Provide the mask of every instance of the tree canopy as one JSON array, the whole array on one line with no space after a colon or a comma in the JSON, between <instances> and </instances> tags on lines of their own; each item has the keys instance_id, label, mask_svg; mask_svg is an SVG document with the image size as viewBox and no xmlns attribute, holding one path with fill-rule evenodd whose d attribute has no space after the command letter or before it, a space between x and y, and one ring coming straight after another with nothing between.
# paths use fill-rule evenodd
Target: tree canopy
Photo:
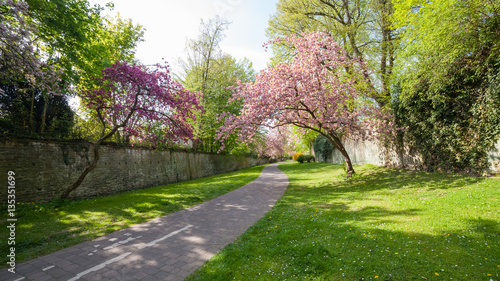
<instances>
[{"instance_id":1,"label":"tree canopy","mask_svg":"<svg viewBox=\"0 0 500 281\"><path fill-rule=\"evenodd\" d=\"M298 36L304 32L324 31L331 35L344 49L349 57L360 59L368 63L368 68L373 71L372 75L364 74L366 79L372 82L365 94L375 99L381 107L389 104L389 85L396 53L395 35L389 17L392 13L392 2L388 0L356 0L352 1L342 0L279 0L277 7L277 11L270 19L267 34L270 40L277 36L288 36L294 34ZM273 46L275 53L274 62L286 61L293 52L290 45L278 44Z\"/></svg>"},{"instance_id":2,"label":"tree canopy","mask_svg":"<svg viewBox=\"0 0 500 281\"><path fill-rule=\"evenodd\" d=\"M223 52L220 48L220 43L224 37L224 31L230 23L221 18L216 18L208 21L209 22L201 21L200 33L197 39L189 39L186 46L188 54L187 59L181 60L183 84L188 90L203 92L203 97L201 101L204 111L200 115L197 123L195 135L201 142L197 149L207 152L215 152L221 147L215 138L217 128L220 126L219 117L223 112L229 112L235 115L241 109L241 103L237 101L227 104L232 94L232 89L236 84L237 81L249 82L254 80L255 73L252 67L252 63L247 59L238 61L230 55ZM226 152L230 152L240 145L234 142L235 137L231 137L232 141L228 141Z\"/></svg>"},{"instance_id":3,"label":"tree canopy","mask_svg":"<svg viewBox=\"0 0 500 281\"><path fill-rule=\"evenodd\" d=\"M111 67L104 69L102 78L95 78L97 87L94 89L85 91L85 106L96 113L100 124L100 133L99 138L94 144L93 152L94 156L92 161L73 184L67 188L61 197L66 199L72 191L79 187L85 178L97 165L99 158L99 148L102 142L110 138L120 130L129 138L133 138L138 141L146 141L155 145L159 142L185 142L193 138L192 124L196 119L194 112L202 110L199 102L200 94L185 90L183 86L172 78L168 65L157 64L154 68L148 68L144 66L118 62Z\"/></svg>"},{"instance_id":4,"label":"tree canopy","mask_svg":"<svg viewBox=\"0 0 500 281\"><path fill-rule=\"evenodd\" d=\"M0 118L2 130L8 134L14 134L18 136L43 137L55 137L46 129L56 123L49 123L48 112L68 110L58 106L68 107L67 102L56 102L51 100L62 100L57 96L79 94L84 90L91 89L94 76L101 77L103 69L110 66L117 61L133 62L136 45L142 40L144 29L139 25L134 24L129 20L104 18L100 14L104 8L97 5L91 6L87 0L29 0L23 1L1 0L0 5L0 41L0 91L8 89L10 98L19 102L12 104L2 103L3 113ZM26 120L21 127L17 126L15 120ZM44 102L38 119L39 100ZM8 103L8 99L1 99ZM12 128L17 128L14 132Z\"/></svg>"},{"instance_id":5,"label":"tree canopy","mask_svg":"<svg viewBox=\"0 0 500 281\"><path fill-rule=\"evenodd\" d=\"M358 139L366 139L378 136L392 130L392 124L389 119L390 115L372 102L362 97L359 93L359 85L365 83L363 76L365 65L361 60L351 57L326 33L317 32L304 34L300 37L294 35L273 41L274 45L283 41L294 46L296 53L291 63L280 63L273 67L267 68L258 74L255 83L240 83L231 100L242 100L243 106L239 115L229 115L218 135L223 143L231 133L237 133L240 141L249 142L262 127L276 128L291 125L318 132L328 138L343 155L348 168L347 173L349 177L354 171L348 154L342 144L341 137L346 136Z\"/></svg>"},{"instance_id":6,"label":"tree canopy","mask_svg":"<svg viewBox=\"0 0 500 281\"><path fill-rule=\"evenodd\" d=\"M417 149L422 154L425 168L430 169L454 170L481 173L489 167L488 154L500 136L500 33L500 4L496 1L469 1L447 0L434 2L422 1L394 0L394 10L393 21L401 36L402 51L397 61L398 75L394 81L394 99L393 104L398 124L410 127L402 139Z\"/></svg>"}]
</instances>

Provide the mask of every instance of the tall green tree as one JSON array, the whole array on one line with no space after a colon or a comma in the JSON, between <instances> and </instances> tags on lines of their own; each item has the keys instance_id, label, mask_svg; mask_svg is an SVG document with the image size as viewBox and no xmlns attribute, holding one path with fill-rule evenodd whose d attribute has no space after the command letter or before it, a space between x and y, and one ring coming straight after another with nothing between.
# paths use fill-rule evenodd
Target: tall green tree
<instances>
[{"instance_id":1,"label":"tall green tree","mask_svg":"<svg viewBox=\"0 0 500 281\"><path fill-rule=\"evenodd\" d=\"M394 0L394 13L391 18L394 26L400 34L402 50L397 60L399 78L405 80L404 87L411 88L425 79L432 85L439 86L448 79L454 79L448 75L451 65L459 60L464 60L472 58L480 53L485 54L478 60L487 59L483 62L494 64L500 45L500 35L498 31L498 25L500 9L500 2L492 0L471 0L467 1L453 0L444 0L431 2L420 0Z\"/></svg>"},{"instance_id":2,"label":"tall green tree","mask_svg":"<svg viewBox=\"0 0 500 281\"><path fill-rule=\"evenodd\" d=\"M235 86L237 81L249 82L254 79L255 73L252 67L252 63L247 59L238 61L228 54L221 51L220 43L224 37L224 31L230 23L220 17L207 21L209 22L201 21L200 34L197 39L191 39L187 41L186 47L188 55L187 59L179 61L183 71L181 79L185 87L189 90L203 93L202 103L204 110L197 122L196 137L201 140L201 145L197 148L206 152L217 152L221 146L219 141L215 137L217 128L222 124L219 120L219 116L226 112L232 114L236 114L241 109L241 101L233 101L228 103L232 95L231 87ZM226 146L225 152L229 152L237 146L234 135Z\"/></svg>"},{"instance_id":3,"label":"tall green tree","mask_svg":"<svg viewBox=\"0 0 500 281\"><path fill-rule=\"evenodd\" d=\"M131 19L124 19L118 14L113 17L103 17L100 24L94 31L90 39L85 47L87 57L83 58L85 62L82 68L78 70L79 80L77 91L80 92L95 86L93 77L101 77L103 69L109 67L118 61L132 63L138 62L135 56L136 49L139 43L144 42L144 29L142 25L133 23Z\"/></svg>"},{"instance_id":4,"label":"tall green tree","mask_svg":"<svg viewBox=\"0 0 500 281\"><path fill-rule=\"evenodd\" d=\"M186 76L192 69L196 69L197 81L199 90L203 93L205 93L210 74L212 63L215 59L222 57L223 54L220 48L220 43L225 37L224 31L226 30L229 23L225 18L217 17L206 22L202 18L200 25L200 33L197 39L188 39L186 45L187 53L188 57L185 61L179 60Z\"/></svg>"},{"instance_id":5,"label":"tall green tree","mask_svg":"<svg viewBox=\"0 0 500 281\"><path fill-rule=\"evenodd\" d=\"M60 72L41 58L39 50L36 47L36 31L33 25L28 21L29 17L29 5L22 1L2 0L0 3L0 93L8 92L0 105L0 117L2 121L19 119L19 116L11 119L13 112L26 112L26 116L21 119L27 120L20 129L28 133L33 133L35 130L34 120L35 112L35 101L36 91L48 95L59 92L59 86ZM12 104L7 101L11 99L13 94L19 96L14 98L19 101L25 97L28 99L28 110L13 110ZM44 120L46 113L47 99L45 99ZM13 104L21 106L19 102ZM41 128L45 125L44 121Z\"/></svg>"},{"instance_id":6,"label":"tall green tree","mask_svg":"<svg viewBox=\"0 0 500 281\"><path fill-rule=\"evenodd\" d=\"M31 24L36 27L36 43L43 60L48 64L56 67L62 71L61 80L62 85L60 94L65 94L69 93L70 85L77 84L79 79L78 70L84 67L88 51L85 47L86 43L90 40L92 30L101 23L100 13L103 9L98 6L91 6L87 0L57 0L53 1L45 0L25 0L29 7L29 15L28 19ZM47 92L42 92L45 102L43 109L39 133L44 136L45 131L47 107L52 95Z\"/></svg>"},{"instance_id":7,"label":"tall green tree","mask_svg":"<svg viewBox=\"0 0 500 281\"><path fill-rule=\"evenodd\" d=\"M393 11L391 0L280 0L277 6L277 11L270 20L267 35L271 39L277 36L299 35L304 32L316 31L320 30L328 32L341 44L349 56L364 60L369 64L369 69L375 70L374 76L364 73L366 79L376 85L365 90L366 95L373 98L381 105L387 105L390 99L389 89L390 81L393 70L396 51L396 37L389 18ZM295 53L289 46L282 44L275 47L275 62L289 59Z\"/></svg>"},{"instance_id":8,"label":"tall green tree","mask_svg":"<svg viewBox=\"0 0 500 281\"><path fill-rule=\"evenodd\" d=\"M123 19L118 15L114 18L100 16L104 8L98 5L91 6L87 0L27 0L29 7L29 19L37 28L38 47L42 51L45 61L52 65L57 65L63 69L63 78L67 84L71 84L78 90L85 90L86 85L92 76L101 76L101 70L112 65L117 61L135 62L134 55L137 44L143 40L144 30L141 25L135 24L130 20Z\"/></svg>"},{"instance_id":9,"label":"tall green tree","mask_svg":"<svg viewBox=\"0 0 500 281\"><path fill-rule=\"evenodd\" d=\"M49 104L56 106L62 103L50 101L57 95L64 95L75 94L92 88L92 76L100 77L102 69L110 66L117 61L133 62L136 45L142 40L143 30L140 25L133 24L130 20L104 18L100 14L104 8L97 5L91 6L87 0L28 0L24 1L0 1L0 14L12 14L7 17L12 24L5 25L6 30L10 30L9 34L18 35L7 38L7 52L1 52L1 60L9 63L19 61L15 58L25 58L26 63L16 63L15 69L23 68L16 72L23 73L34 73L34 75L20 75L14 76L10 74L14 68L10 67L0 67L0 77L9 77L0 81L5 87L15 88L19 90L12 92L20 95L14 100L27 99L30 106L28 111L29 117L26 126L31 134L35 133L44 136L46 130ZM35 109L40 94L44 102L40 120L34 123ZM39 80L38 77L53 77L51 83L31 83L31 80ZM31 43L28 47L19 47L25 42ZM23 9L16 9L22 12L10 13L19 6ZM37 60L42 63L32 63Z\"/></svg>"}]
</instances>

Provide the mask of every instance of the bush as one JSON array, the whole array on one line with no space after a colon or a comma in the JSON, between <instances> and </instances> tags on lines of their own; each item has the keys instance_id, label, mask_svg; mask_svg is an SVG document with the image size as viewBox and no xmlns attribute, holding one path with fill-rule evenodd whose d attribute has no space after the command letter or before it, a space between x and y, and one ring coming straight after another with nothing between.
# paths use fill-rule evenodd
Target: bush
<instances>
[{"instance_id":1,"label":"bush","mask_svg":"<svg viewBox=\"0 0 500 281\"><path fill-rule=\"evenodd\" d=\"M299 156L303 155L303 153L296 153L292 156L292 160L295 161L296 161Z\"/></svg>"},{"instance_id":2,"label":"bush","mask_svg":"<svg viewBox=\"0 0 500 281\"><path fill-rule=\"evenodd\" d=\"M307 162L313 162L315 161L315 157L312 155L301 155L299 156L298 156L296 160L300 163Z\"/></svg>"}]
</instances>

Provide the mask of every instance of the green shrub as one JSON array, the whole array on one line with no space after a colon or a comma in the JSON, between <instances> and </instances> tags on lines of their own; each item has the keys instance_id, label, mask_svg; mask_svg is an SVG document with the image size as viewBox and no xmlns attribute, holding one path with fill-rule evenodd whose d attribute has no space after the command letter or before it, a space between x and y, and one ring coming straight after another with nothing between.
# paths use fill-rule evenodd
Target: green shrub
<instances>
[{"instance_id":1,"label":"green shrub","mask_svg":"<svg viewBox=\"0 0 500 281\"><path fill-rule=\"evenodd\" d=\"M308 162L315 162L315 157L312 155L301 155L296 159L299 163Z\"/></svg>"}]
</instances>

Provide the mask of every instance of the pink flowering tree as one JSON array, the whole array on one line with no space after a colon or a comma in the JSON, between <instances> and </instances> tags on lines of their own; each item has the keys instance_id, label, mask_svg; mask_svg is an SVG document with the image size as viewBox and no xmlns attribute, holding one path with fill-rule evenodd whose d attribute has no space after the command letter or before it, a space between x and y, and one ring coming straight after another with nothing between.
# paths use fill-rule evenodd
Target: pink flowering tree
<instances>
[{"instance_id":1,"label":"pink flowering tree","mask_svg":"<svg viewBox=\"0 0 500 281\"><path fill-rule=\"evenodd\" d=\"M97 81L98 89L86 91L83 99L86 107L95 113L101 125L100 137L94 144L93 149L94 159L73 184L66 189L60 198L67 198L72 191L79 187L89 172L96 168L99 158L99 146L106 140L110 138L120 130L128 136L140 141L146 141L155 145L158 141L167 142L186 141L193 138L192 124L195 120L195 112L203 111L200 102L200 94L191 92L183 88L181 84L173 79L166 64L162 65L158 64L153 70L143 66L117 62L113 66L103 70L103 77ZM158 135L158 129L163 130L162 134Z\"/></svg>"},{"instance_id":2,"label":"pink flowering tree","mask_svg":"<svg viewBox=\"0 0 500 281\"><path fill-rule=\"evenodd\" d=\"M329 139L336 149L341 152L345 160L348 177L355 173L349 156L341 141L344 137L363 140L381 136L392 130L391 116L380 108L372 101L364 97L360 92L368 88L364 76L366 69L365 63L348 55L330 36L322 32L316 32L297 36L292 36L272 41L271 43L285 43L294 46L296 53L290 63L280 63L261 72L254 83L239 83L234 92L233 100L243 100L243 106L239 115L227 115L220 118L226 118L223 126L219 128L218 136L222 144L231 133L236 133L241 141L250 141L254 136L256 131L263 127L275 128L292 125L308 130L316 131Z\"/></svg>"},{"instance_id":3,"label":"pink flowering tree","mask_svg":"<svg viewBox=\"0 0 500 281\"><path fill-rule=\"evenodd\" d=\"M267 155L274 158L279 160L281 158L288 152L287 148L289 147L288 142L288 137L289 131L285 128L276 128L271 130L266 137L266 141Z\"/></svg>"}]
</instances>

